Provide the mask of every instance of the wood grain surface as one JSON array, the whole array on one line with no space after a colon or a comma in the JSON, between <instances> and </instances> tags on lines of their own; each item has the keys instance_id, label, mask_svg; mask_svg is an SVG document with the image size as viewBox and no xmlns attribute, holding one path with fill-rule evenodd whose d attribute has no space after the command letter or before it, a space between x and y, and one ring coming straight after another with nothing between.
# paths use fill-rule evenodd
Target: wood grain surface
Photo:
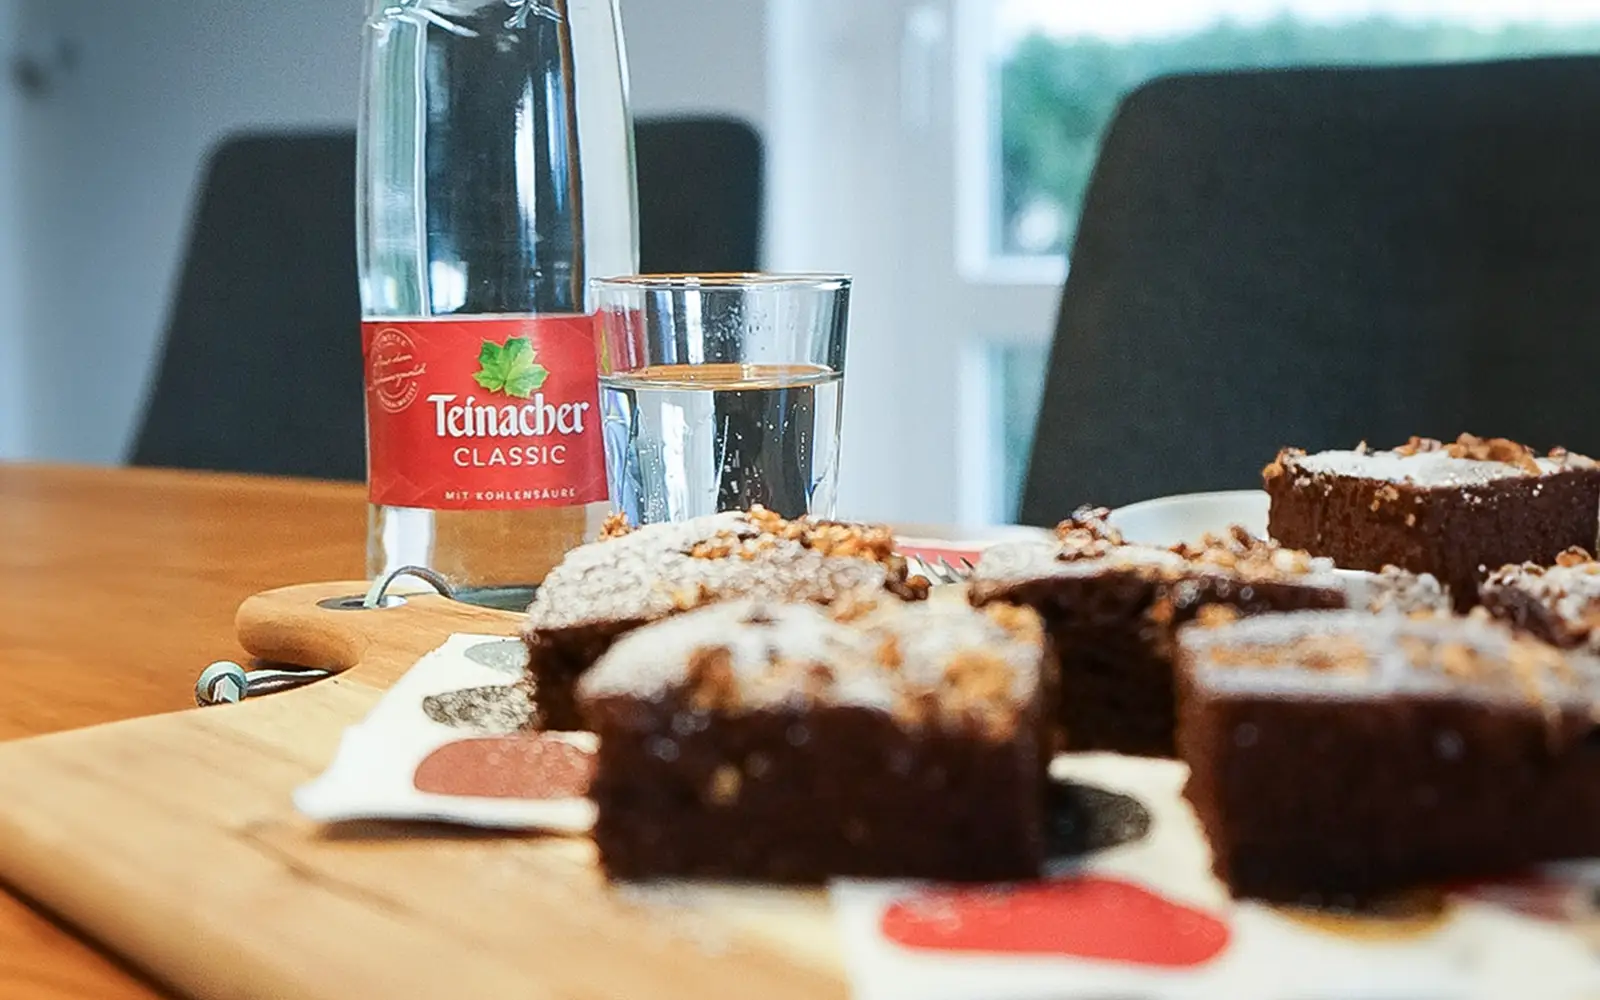
<instances>
[{"instance_id":1,"label":"wood grain surface","mask_svg":"<svg viewBox=\"0 0 1600 1000\"><path fill-rule=\"evenodd\" d=\"M451 632L513 634L519 616L463 606L432 595L411 595L402 606L376 611L324 610L319 601L361 592L360 582L298 586L249 600L238 610L239 635L254 656L350 669L322 684L237 705L172 714L0 745L0 874L184 994L282 1000L331 1000L349 997L652 997L721 1000L845 997L846 988L825 899L819 891L720 895L684 911L606 883L587 838L495 834L396 824L320 827L296 816L290 794L329 762L343 728L364 716L388 685Z\"/></svg>"},{"instance_id":2,"label":"wood grain surface","mask_svg":"<svg viewBox=\"0 0 1600 1000\"><path fill-rule=\"evenodd\" d=\"M534 837L496 838L438 829L318 831L287 812L288 792L328 762L341 725L360 717L421 646L420 637L375 657L359 637L333 660L368 659L364 672L250 704L151 719L139 717L190 710L194 677L211 660L247 656L235 637L235 611L254 651L303 660L325 617L285 629L282 609L243 601L253 593L307 581L357 579L363 567L364 501L360 486L180 472L0 465L0 742L0 768L0 815L5 816L6 882L191 994L237 996L655 996L659 982L681 979L686 956L697 974L695 997L827 997L843 993L831 941L816 937L821 899L730 900L722 921L733 942L708 964L652 915L603 890L585 842ZM15 1000L158 998L174 994L78 937L21 896L0 894L0 997ZM637 962L616 962L617 929L638 936ZM281 980L284 957L324 978L286 984ZM503 929L470 941L459 928L486 915ZM427 959L441 946L469 956L447 967ZM905 527L905 533L940 538L938 527ZM33 739L119 720L137 721ZM351 933L362 947L333 947ZM192 903L209 900L208 923Z\"/></svg>"},{"instance_id":3,"label":"wood grain surface","mask_svg":"<svg viewBox=\"0 0 1600 1000\"><path fill-rule=\"evenodd\" d=\"M361 574L365 510L360 486L174 472L0 465L0 741L192 707L192 684L199 669L214 659L244 656L234 636L234 614L241 601L256 591L308 580L349 578ZM0 894L0 996L13 1000L153 999L167 995L15 896Z\"/></svg>"}]
</instances>

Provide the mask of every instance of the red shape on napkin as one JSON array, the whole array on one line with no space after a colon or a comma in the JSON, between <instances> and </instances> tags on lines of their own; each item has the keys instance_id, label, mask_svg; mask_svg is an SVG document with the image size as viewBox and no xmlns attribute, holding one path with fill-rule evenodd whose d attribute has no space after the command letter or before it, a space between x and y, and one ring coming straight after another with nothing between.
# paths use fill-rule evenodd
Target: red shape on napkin
<instances>
[{"instance_id":1,"label":"red shape on napkin","mask_svg":"<svg viewBox=\"0 0 1600 1000\"><path fill-rule=\"evenodd\" d=\"M541 733L458 740L436 749L416 767L413 780L418 791L435 794L476 797L539 799L573 798L586 795L594 770L594 754L559 738Z\"/></svg>"},{"instance_id":2,"label":"red shape on napkin","mask_svg":"<svg viewBox=\"0 0 1600 1000\"><path fill-rule=\"evenodd\" d=\"M1172 968L1194 967L1210 960L1227 948L1230 929L1213 915L1170 901L1137 885L1099 877L1085 877L1003 888L958 889L929 892L892 904L882 916L882 931L889 940L910 948L1020 955L1067 956Z\"/></svg>"},{"instance_id":3,"label":"red shape on napkin","mask_svg":"<svg viewBox=\"0 0 1600 1000\"><path fill-rule=\"evenodd\" d=\"M936 564L941 558L956 568L961 567L963 561L976 564L987 546L980 544L963 545L958 543L924 544L897 542L896 551L904 557L920 559L931 564Z\"/></svg>"}]
</instances>

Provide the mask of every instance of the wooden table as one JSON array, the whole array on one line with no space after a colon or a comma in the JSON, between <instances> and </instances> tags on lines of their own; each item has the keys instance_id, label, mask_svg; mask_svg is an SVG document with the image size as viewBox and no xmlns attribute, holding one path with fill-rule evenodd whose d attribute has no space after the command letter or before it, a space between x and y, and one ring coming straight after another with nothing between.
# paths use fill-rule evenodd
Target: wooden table
<instances>
[{"instance_id":1,"label":"wooden table","mask_svg":"<svg viewBox=\"0 0 1600 1000\"><path fill-rule=\"evenodd\" d=\"M244 656L234 637L234 614L245 597L270 588L314 581L359 579L363 575L364 491L356 485L161 471L0 465L0 741L191 708L194 680L207 662ZM169 995L0 887L0 997L13 1000L156 998ZM950 537L937 527L901 525L904 536Z\"/></svg>"},{"instance_id":2,"label":"wooden table","mask_svg":"<svg viewBox=\"0 0 1600 1000\"><path fill-rule=\"evenodd\" d=\"M361 577L365 503L360 486L156 471L0 466L0 741L192 707L192 686L199 670L213 660L243 656L233 637L233 613L244 598L263 589L313 580ZM16 1000L155 998L167 995L13 896L0 892L0 997Z\"/></svg>"}]
</instances>

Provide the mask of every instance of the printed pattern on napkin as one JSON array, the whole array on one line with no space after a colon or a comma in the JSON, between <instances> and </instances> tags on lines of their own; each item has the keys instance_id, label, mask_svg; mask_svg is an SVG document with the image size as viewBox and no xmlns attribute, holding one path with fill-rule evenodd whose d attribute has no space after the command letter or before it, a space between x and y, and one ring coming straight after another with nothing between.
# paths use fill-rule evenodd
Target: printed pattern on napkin
<instances>
[{"instance_id":1,"label":"printed pattern on napkin","mask_svg":"<svg viewBox=\"0 0 1600 1000\"><path fill-rule=\"evenodd\" d=\"M955 886L840 880L829 889L856 1000L1105 1000L1285 1000L1488 1000L1507 997L1554 1000L1600 997L1600 924L1594 904L1600 864L1557 866L1510 883L1455 887L1400 897L1380 916L1340 915L1232 901L1211 874L1204 838L1180 793L1187 770L1180 762L1085 755L1057 758L1056 778L1101 791L1106 804L1131 796L1150 811L1148 834L1054 864L1045 880L1012 886Z\"/></svg>"},{"instance_id":2,"label":"printed pattern on napkin","mask_svg":"<svg viewBox=\"0 0 1600 1000\"><path fill-rule=\"evenodd\" d=\"M592 827L596 811L586 796L598 743L591 733L539 733L528 730L534 703L524 675L526 651L520 640L499 636L453 635L440 647L423 657L388 691L365 719L345 730L333 763L321 776L295 792L295 807L310 818L327 822L363 819L439 821L494 828L583 833Z\"/></svg>"}]
</instances>

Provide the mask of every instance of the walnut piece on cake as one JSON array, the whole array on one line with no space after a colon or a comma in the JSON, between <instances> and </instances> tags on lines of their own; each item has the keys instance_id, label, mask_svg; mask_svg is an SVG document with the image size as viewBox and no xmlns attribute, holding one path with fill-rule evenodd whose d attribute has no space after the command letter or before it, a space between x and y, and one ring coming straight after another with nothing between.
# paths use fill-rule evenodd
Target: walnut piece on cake
<instances>
[{"instance_id":1,"label":"walnut piece on cake","mask_svg":"<svg viewBox=\"0 0 1600 1000\"><path fill-rule=\"evenodd\" d=\"M816 883L833 876L904 877L984 881L1035 877L1044 859L1047 699L1043 631L1024 609L991 615L957 603L884 601L871 613L843 622L814 604L736 600L647 625L618 640L577 685L585 716L593 720L601 748L591 795L599 809L594 835L603 867L612 878L701 877Z\"/></svg>"}]
</instances>

